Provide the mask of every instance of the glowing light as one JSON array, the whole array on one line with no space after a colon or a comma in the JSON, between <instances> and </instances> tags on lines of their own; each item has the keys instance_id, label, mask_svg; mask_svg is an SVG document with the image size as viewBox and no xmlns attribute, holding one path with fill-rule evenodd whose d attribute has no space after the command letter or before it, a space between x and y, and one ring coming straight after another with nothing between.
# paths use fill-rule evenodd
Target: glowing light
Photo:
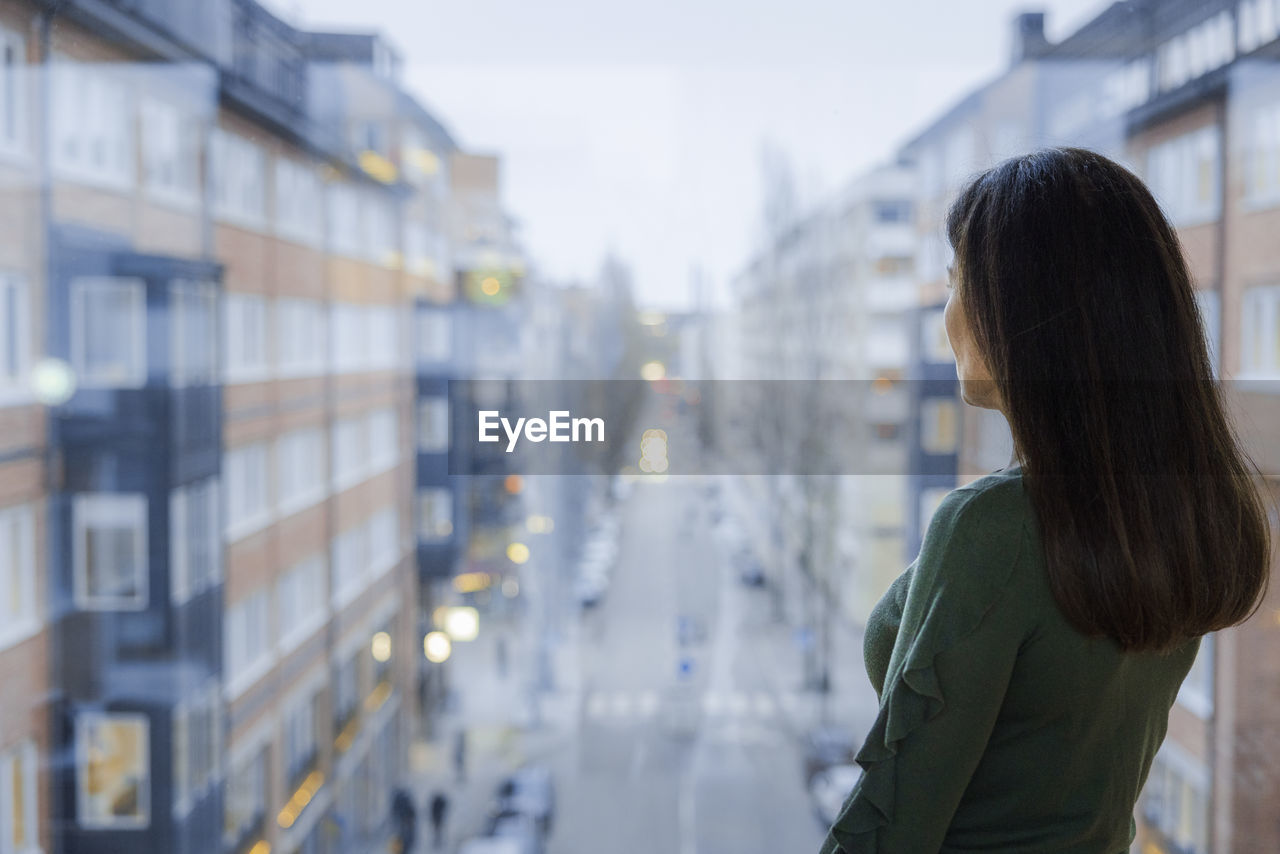
<instances>
[{"instance_id":1,"label":"glowing light","mask_svg":"<svg viewBox=\"0 0 1280 854\"><path fill-rule=\"evenodd\" d=\"M397 178L397 169L393 163L381 155L371 150L366 150L359 153L358 160L361 169L375 179L383 183L393 183Z\"/></svg>"},{"instance_id":2,"label":"glowing light","mask_svg":"<svg viewBox=\"0 0 1280 854\"><path fill-rule=\"evenodd\" d=\"M657 311L642 311L637 316L637 320L641 325L650 326L657 326L665 323L666 319L665 315L661 312Z\"/></svg>"},{"instance_id":3,"label":"glowing light","mask_svg":"<svg viewBox=\"0 0 1280 854\"><path fill-rule=\"evenodd\" d=\"M511 494L517 494L521 492L523 487L523 481L519 474L509 474L504 480L504 487L507 492Z\"/></svg>"},{"instance_id":4,"label":"glowing light","mask_svg":"<svg viewBox=\"0 0 1280 854\"><path fill-rule=\"evenodd\" d=\"M652 428L644 431L641 442L641 458L638 463L639 470L647 474L661 474L666 472L669 464L668 455L667 434L662 429Z\"/></svg>"},{"instance_id":5,"label":"glowing light","mask_svg":"<svg viewBox=\"0 0 1280 854\"><path fill-rule=\"evenodd\" d=\"M519 593L519 583L517 579L513 577L507 577L502 583L501 588L503 595L507 598L515 598Z\"/></svg>"},{"instance_id":6,"label":"glowing light","mask_svg":"<svg viewBox=\"0 0 1280 854\"><path fill-rule=\"evenodd\" d=\"M480 286L481 291L487 296L495 296L500 292L501 284L497 278L491 276L483 279Z\"/></svg>"},{"instance_id":7,"label":"glowing light","mask_svg":"<svg viewBox=\"0 0 1280 854\"><path fill-rule=\"evenodd\" d=\"M490 574L483 572L466 572L455 576L453 580L453 588L460 593L473 593L488 588L491 584ZM443 625L443 620L447 618L447 610L443 616L439 616L436 620L437 625Z\"/></svg>"},{"instance_id":8,"label":"glowing light","mask_svg":"<svg viewBox=\"0 0 1280 854\"><path fill-rule=\"evenodd\" d=\"M248 854L270 854L271 848L270 844L264 840L260 840L250 848Z\"/></svg>"},{"instance_id":9,"label":"glowing light","mask_svg":"<svg viewBox=\"0 0 1280 854\"><path fill-rule=\"evenodd\" d=\"M647 362L641 367L640 372L642 379L651 382L656 382L663 379L666 375L665 366L662 362L654 360Z\"/></svg>"},{"instance_id":10,"label":"glowing light","mask_svg":"<svg viewBox=\"0 0 1280 854\"><path fill-rule=\"evenodd\" d=\"M424 638L424 653L427 659L434 663L441 663L447 660L451 654L452 643L448 635L439 631L434 631L427 634Z\"/></svg>"},{"instance_id":11,"label":"glowing light","mask_svg":"<svg viewBox=\"0 0 1280 854\"><path fill-rule=\"evenodd\" d=\"M527 562L530 556L529 548L525 544L518 542L514 542L507 545L506 553L509 560L516 564L523 564Z\"/></svg>"},{"instance_id":12,"label":"glowing light","mask_svg":"<svg viewBox=\"0 0 1280 854\"><path fill-rule=\"evenodd\" d=\"M542 515L530 515L526 521L526 528L531 533L551 533L554 529L554 522L551 517Z\"/></svg>"},{"instance_id":13,"label":"glowing light","mask_svg":"<svg viewBox=\"0 0 1280 854\"><path fill-rule=\"evenodd\" d=\"M31 371L30 378L33 393L39 402L47 406L58 406L70 399L75 392L77 384L74 372L65 361L54 358L44 358L37 361Z\"/></svg>"},{"instance_id":14,"label":"glowing light","mask_svg":"<svg viewBox=\"0 0 1280 854\"><path fill-rule=\"evenodd\" d=\"M445 621L445 631L451 640L464 642L474 640L478 634L478 612L474 607L466 606L450 606Z\"/></svg>"},{"instance_id":15,"label":"glowing light","mask_svg":"<svg viewBox=\"0 0 1280 854\"><path fill-rule=\"evenodd\" d=\"M375 661L382 663L390 660L392 644L390 634L384 631L379 631L373 635L371 643L371 653Z\"/></svg>"}]
</instances>

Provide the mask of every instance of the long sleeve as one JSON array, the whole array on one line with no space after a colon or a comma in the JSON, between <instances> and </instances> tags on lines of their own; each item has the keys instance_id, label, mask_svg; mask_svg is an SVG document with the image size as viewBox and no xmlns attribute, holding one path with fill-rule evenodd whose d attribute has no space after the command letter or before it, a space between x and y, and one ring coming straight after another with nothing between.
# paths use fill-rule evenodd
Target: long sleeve
<instances>
[{"instance_id":1,"label":"long sleeve","mask_svg":"<svg viewBox=\"0 0 1280 854\"><path fill-rule=\"evenodd\" d=\"M965 488L949 494L930 523L907 594L900 629L893 650L878 715L856 759L865 771L844 805L823 846L822 854L881 852L888 854L928 854L939 850L964 792L984 753L1006 693L1024 631L1017 606L1004 595L1022 543L1021 518L1004 512L1005 504L985 492Z\"/></svg>"}]
</instances>

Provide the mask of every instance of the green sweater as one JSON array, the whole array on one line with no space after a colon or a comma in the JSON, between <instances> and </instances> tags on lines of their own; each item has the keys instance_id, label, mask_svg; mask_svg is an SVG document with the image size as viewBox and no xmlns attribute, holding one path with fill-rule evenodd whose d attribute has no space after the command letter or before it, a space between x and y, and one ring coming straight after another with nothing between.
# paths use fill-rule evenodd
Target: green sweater
<instances>
[{"instance_id":1,"label":"green sweater","mask_svg":"<svg viewBox=\"0 0 1280 854\"><path fill-rule=\"evenodd\" d=\"M820 854L929 854L933 852L1017 852L1021 854L1123 854L1135 836L1134 807L1156 752L1166 734L1169 710L1200 646L1197 637L1170 654L1124 652L1109 638L1088 638L1066 622L1051 595L1035 518L1017 466L987 476L946 496L930 522L919 555L872 610L864 639L865 666L880 699L879 712L856 759L864 772L828 833Z\"/></svg>"}]
</instances>

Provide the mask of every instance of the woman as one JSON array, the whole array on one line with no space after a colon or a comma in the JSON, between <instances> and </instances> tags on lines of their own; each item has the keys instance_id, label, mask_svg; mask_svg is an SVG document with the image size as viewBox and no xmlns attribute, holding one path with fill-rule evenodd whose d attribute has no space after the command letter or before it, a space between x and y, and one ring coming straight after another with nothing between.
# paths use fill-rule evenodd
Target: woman
<instances>
[{"instance_id":1,"label":"woman","mask_svg":"<svg viewBox=\"0 0 1280 854\"><path fill-rule=\"evenodd\" d=\"M971 179L948 211L945 228L955 254L944 317L966 403L1003 412L1015 441L1012 465L947 495L934 515L917 558L871 612L864 643L865 665L880 698L879 713L857 758L864 772L827 836L822 852L921 854L940 851L1125 853L1135 834L1132 811L1167 727L1169 709L1196 656L1202 634L1240 623L1258 609L1267 586L1270 535L1266 512L1213 381L1190 277L1175 234L1140 179L1094 151L1059 146L1007 160Z\"/></svg>"}]
</instances>

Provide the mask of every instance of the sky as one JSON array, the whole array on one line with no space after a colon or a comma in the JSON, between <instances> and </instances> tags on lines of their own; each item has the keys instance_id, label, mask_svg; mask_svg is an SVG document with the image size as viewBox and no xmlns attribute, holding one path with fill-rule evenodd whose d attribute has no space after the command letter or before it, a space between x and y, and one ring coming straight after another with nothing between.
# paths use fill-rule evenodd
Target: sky
<instances>
[{"instance_id":1,"label":"sky","mask_svg":"<svg viewBox=\"0 0 1280 854\"><path fill-rule=\"evenodd\" d=\"M662 309L689 308L694 270L704 275L706 300L724 302L730 277L747 264L760 240L762 149L768 145L786 152L793 166L802 203L820 200L867 169L891 159L894 150L960 97L1007 68L1013 16L1026 8L1044 11L1050 41L1064 37L1107 7L1110 0L1044 0L1031 6L1009 0L861 2L857 0L664 0L625 4L586 0L460 0L448 4L423 0L268 0L267 5L298 26L383 32L404 58L403 83L446 125L464 150L501 154L504 205L519 223L519 237L537 274L557 282L590 281L609 252L631 266L638 303Z\"/></svg>"}]
</instances>

